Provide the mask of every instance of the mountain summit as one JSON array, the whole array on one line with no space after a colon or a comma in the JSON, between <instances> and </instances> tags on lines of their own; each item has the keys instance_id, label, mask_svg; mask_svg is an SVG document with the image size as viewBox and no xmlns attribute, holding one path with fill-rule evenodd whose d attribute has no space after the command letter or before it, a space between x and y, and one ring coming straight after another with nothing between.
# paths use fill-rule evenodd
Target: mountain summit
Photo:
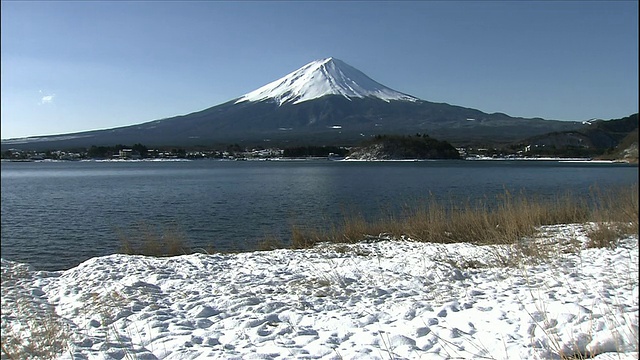
<instances>
[{"instance_id":1,"label":"mountain summit","mask_svg":"<svg viewBox=\"0 0 640 360\"><path fill-rule=\"evenodd\" d=\"M280 105L287 103L296 104L315 99L328 95L339 95L348 99L374 97L388 102L393 100L416 101L420 99L391 89L373 80L357 69L338 59L330 57L320 60L316 60L281 78L240 97L235 103L239 103L247 101L265 101L270 100L275 101Z\"/></svg>"}]
</instances>

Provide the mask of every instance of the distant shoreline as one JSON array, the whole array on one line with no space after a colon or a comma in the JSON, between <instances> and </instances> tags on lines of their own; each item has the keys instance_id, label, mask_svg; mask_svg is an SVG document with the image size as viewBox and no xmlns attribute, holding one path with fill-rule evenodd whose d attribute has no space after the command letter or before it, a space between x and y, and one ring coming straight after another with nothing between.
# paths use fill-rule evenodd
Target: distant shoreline
<instances>
[{"instance_id":1,"label":"distant shoreline","mask_svg":"<svg viewBox=\"0 0 640 360\"><path fill-rule=\"evenodd\" d=\"M22 162L52 163L83 162L131 163L140 162L184 162L205 160L222 162L241 161L276 161L280 162L301 161L322 161L345 162L423 162L446 161L452 161L452 159L351 159L347 158L343 159L328 159L324 157L310 157L308 158L263 158L253 159L249 158L227 159L185 159L181 158L169 159L88 159L76 160L32 159L1 159L1 162L21 163ZM552 157L530 158L492 157L467 157L459 161L553 161L571 163L589 163L612 164L635 164L626 160L602 160L586 158L568 158Z\"/></svg>"}]
</instances>

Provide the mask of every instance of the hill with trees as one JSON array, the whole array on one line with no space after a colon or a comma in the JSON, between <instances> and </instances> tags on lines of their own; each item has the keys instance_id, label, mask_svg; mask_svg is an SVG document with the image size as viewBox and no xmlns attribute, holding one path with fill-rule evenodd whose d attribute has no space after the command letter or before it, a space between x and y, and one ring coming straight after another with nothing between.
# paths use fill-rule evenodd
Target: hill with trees
<instances>
[{"instance_id":1,"label":"hill with trees","mask_svg":"<svg viewBox=\"0 0 640 360\"><path fill-rule=\"evenodd\" d=\"M508 154L519 150L528 156L580 157L618 159L615 154L622 154L626 148L632 148L634 143L637 150L638 134L638 113L623 118L610 120L595 120L586 122L581 128L571 131L553 132L524 139L508 146Z\"/></svg>"},{"instance_id":2,"label":"hill with trees","mask_svg":"<svg viewBox=\"0 0 640 360\"><path fill-rule=\"evenodd\" d=\"M369 160L390 160L413 159L460 159L461 157L457 149L447 142L437 140L426 134L416 134L415 136L389 135L377 135L371 139L365 141L358 146L352 149L346 159Z\"/></svg>"}]
</instances>

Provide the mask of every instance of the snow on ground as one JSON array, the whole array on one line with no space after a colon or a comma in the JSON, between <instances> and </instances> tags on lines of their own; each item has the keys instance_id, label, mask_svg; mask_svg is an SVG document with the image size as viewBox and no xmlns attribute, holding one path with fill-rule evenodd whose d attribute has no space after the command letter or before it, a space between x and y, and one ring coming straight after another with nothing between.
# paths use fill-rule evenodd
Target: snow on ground
<instances>
[{"instance_id":1,"label":"snow on ground","mask_svg":"<svg viewBox=\"0 0 640 360\"><path fill-rule=\"evenodd\" d=\"M35 343L46 332L24 320L30 316L46 320L55 341L70 345L59 358L90 359L184 359L207 358L230 359L474 359L546 359L579 353L602 359L638 358L638 237L623 239L615 249L587 249L579 246L586 241L584 225L562 225L542 228L547 243L563 244L550 259L537 262L515 261L511 248L462 244L448 245L386 240L347 245L322 245L313 249L206 255L196 254L170 258L117 255L93 258L70 270L58 272L37 272L25 265L2 260L2 327L3 347L11 345L9 336L24 344Z\"/></svg>"}]
</instances>

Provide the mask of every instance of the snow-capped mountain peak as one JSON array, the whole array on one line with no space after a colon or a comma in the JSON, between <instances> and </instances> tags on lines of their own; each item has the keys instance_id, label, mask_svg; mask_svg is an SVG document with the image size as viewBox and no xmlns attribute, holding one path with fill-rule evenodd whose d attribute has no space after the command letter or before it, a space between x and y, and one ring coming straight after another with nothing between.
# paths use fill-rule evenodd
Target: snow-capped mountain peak
<instances>
[{"instance_id":1,"label":"snow-capped mountain peak","mask_svg":"<svg viewBox=\"0 0 640 360\"><path fill-rule=\"evenodd\" d=\"M314 61L287 75L260 88L241 96L236 102L274 100L280 105L287 103L295 104L314 99L327 95L341 95L348 99L355 98L375 97L388 102L394 100L415 101L419 99L409 95L393 90L373 80L360 71L340 60L331 57Z\"/></svg>"}]
</instances>

